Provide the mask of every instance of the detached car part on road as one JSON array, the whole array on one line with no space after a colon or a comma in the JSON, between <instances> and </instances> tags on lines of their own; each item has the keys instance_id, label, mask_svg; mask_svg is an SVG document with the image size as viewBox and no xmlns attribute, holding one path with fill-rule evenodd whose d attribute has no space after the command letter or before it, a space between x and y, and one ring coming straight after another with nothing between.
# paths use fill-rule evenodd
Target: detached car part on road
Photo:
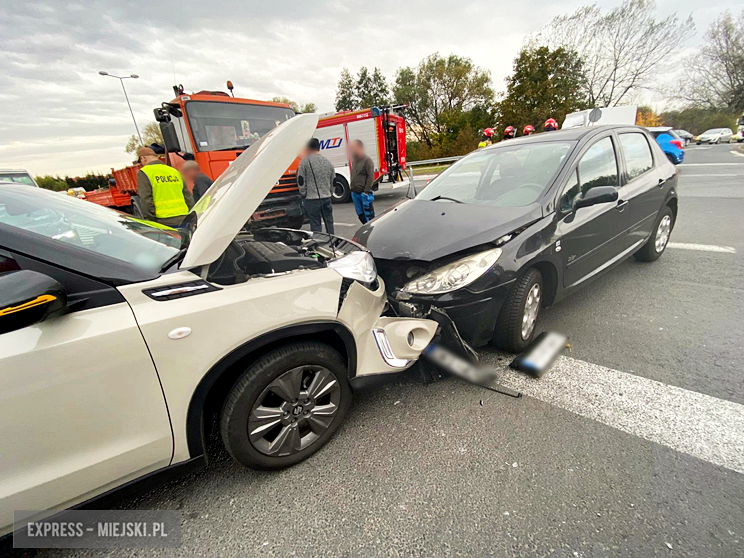
<instances>
[{"instance_id":1,"label":"detached car part on road","mask_svg":"<svg viewBox=\"0 0 744 558\"><path fill-rule=\"evenodd\" d=\"M677 171L645 129L634 126L593 126L551 132L515 139L472 152L433 180L415 199L406 200L362 227L354 237L371 250L388 290L392 306L403 316L429 316L432 308L445 312L455 323L461 336L476 347L493 341L498 347L515 352L523 351L532 340L541 307L551 305L633 254L640 260L653 261L664 252L677 215Z\"/></svg>"},{"instance_id":2,"label":"detached car part on road","mask_svg":"<svg viewBox=\"0 0 744 558\"><path fill-rule=\"evenodd\" d=\"M141 477L205 464L205 429L213 412L219 416L222 438L232 457L247 466L272 470L298 463L322 447L339 427L350 404L353 387L402 370L414 363L437 331L437 321L381 316L386 304L385 287L368 252L356 244L336 237L283 229L238 232L316 129L317 115L302 115L287 121L256 142L220 176L189 215L185 234L66 196L13 184L0 186L0 415L5 433L0 462L0 535L10 532L14 510L70 508Z\"/></svg>"}]
</instances>

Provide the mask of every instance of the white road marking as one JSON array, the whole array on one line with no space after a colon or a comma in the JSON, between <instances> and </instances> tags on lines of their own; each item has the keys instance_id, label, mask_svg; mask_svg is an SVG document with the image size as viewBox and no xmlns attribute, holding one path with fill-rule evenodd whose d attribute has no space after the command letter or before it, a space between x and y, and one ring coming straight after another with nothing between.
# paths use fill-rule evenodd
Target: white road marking
<instances>
[{"instance_id":1,"label":"white road marking","mask_svg":"<svg viewBox=\"0 0 744 558\"><path fill-rule=\"evenodd\" d=\"M529 396L617 429L740 473L744 473L744 405L724 400L645 378L567 357L560 357L549 372L538 380L506 368L497 381Z\"/></svg>"},{"instance_id":2,"label":"white road marking","mask_svg":"<svg viewBox=\"0 0 744 558\"><path fill-rule=\"evenodd\" d=\"M361 224L354 224L339 222L334 222L334 225L350 227L361 226Z\"/></svg>"},{"instance_id":3,"label":"white road marking","mask_svg":"<svg viewBox=\"0 0 744 558\"><path fill-rule=\"evenodd\" d=\"M696 177L727 177L744 176L744 174L689 174L685 173L681 176L684 176L685 178Z\"/></svg>"},{"instance_id":4,"label":"white road marking","mask_svg":"<svg viewBox=\"0 0 744 558\"><path fill-rule=\"evenodd\" d=\"M670 242L666 245L670 248L713 252L734 254L736 253L736 249L732 247L702 244Z\"/></svg>"},{"instance_id":5,"label":"white road marking","mask_svg":"<svg viewBox=\"0 0 744 558\"><path fill-rule=\"evenodd\" d=\"M704 166L723 166L740 165L744 165L744 162L727 162L725 163L683 163L677 166L681 167Z\"/></svg>"}]
</instances>

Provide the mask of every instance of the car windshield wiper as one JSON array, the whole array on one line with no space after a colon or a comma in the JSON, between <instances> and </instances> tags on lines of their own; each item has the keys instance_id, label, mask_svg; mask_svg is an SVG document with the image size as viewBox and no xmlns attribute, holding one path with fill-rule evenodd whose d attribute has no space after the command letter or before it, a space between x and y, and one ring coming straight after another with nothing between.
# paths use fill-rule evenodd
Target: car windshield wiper
<instances>
[{"instance_id":1,"label":"car windshield wiper","mask_svg":"<svg viewBox=\"0 0 744 558\"><path fill-rule=\"evenodd\" d=\"M466 203L461 200L445 196L438 195L433 198L430 199L430 201L446 200L451 201L462 204Z\"/></svg>"},{"instance_id":2,"label":"car windshield wiper","mask_svg":"<svg viewBox=\"0 0 744 558\"><path fill-rule=\"evenodd\" d=\"M163 273L175 264L180 262L186 254L187 248L182 248L175 254L170 258L163 263L160 269L160 272Z\"/></svg>"},{"instance_id":3,"label":"car windshield wiper","mask_svg":"<svg viewBox=\"0 0 744 558\"><path fill-rule=\"evenodd\" d=\"M212 150L212 152L230 151L235 150L244 150L248 149L251 145L248 145L244 146L236 146L223 148Z\"/></svg>"}]
</instances>

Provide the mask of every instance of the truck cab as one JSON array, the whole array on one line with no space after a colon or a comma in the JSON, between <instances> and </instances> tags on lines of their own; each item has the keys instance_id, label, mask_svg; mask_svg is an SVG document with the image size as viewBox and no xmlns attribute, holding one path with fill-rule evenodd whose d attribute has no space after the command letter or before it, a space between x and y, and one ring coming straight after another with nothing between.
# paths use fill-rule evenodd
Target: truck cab
<instances>
[{"instance_id":1,"label":"truck cab","mask_svg":"<svg viewBox=\"0 0 744 558\"><path fill-rule=\"evenodd\" d=\"M154 110L168 153L191 153L203 172L213 180L220 176L234 160L254 142L277 126L294 117L295 113L287 104L238 98L219 91L202 91L192 94L186 94L181 86L175 86L176 98ZM296 177L299 161L295 160L279 180L253 215L251 222L262 226L273 225L294 228L301 227L304 220ZM173 157L176 169L182 161L181 157Z\"/></svg>"}]
</instances>

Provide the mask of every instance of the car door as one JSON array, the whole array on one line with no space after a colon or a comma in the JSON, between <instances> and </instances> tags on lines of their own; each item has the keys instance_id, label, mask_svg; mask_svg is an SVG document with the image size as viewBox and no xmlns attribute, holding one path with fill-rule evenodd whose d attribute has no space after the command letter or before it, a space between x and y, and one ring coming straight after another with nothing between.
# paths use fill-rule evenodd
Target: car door
<instances>
[{"instance_id":1,"label":"car door","mask_svg":"<svg viewBox=\"0 0 744 558\"><path fill-rule=\"evenodd\" d=\"M171 459L173 447L171 428L163 394L151 357L129 306L114 288L88 277L0 247L0 274L23 269L44 273L61 283L66 290L69 310L66 314L0 335L0 420L3 430L0 458L0 536L11 529L14 510L66 508L149 472L168 465Z\"/></svg>"},{"instance_id":2,"label":"car door","mask_svg":"<svg viewBox=\"0 0 744 558\"><path fill-rule=\"evenodd\" d=\"M626 131L617 134L625 169L625 176L627 183L625 187L628 204L629 230L626 240L626 247L639 245L651 234L659 211L663 204L666 194L665 184L674 174L674 168L659 158L655 162L652 148L645 133L639 131Z\"/></svg>"},{"instance_id":3,"label":"car door","mask_svg":"<svg viewBox=\"0 0 744 558\"><path fill-rule=\"evenodd\" d=\"M610 133L600 138L584 149L562 188L558 204L559 218L556 231L560 242L560 256L562 260L564 287L571 287L596 274L624 251L628 222L627 202L624 188L620 184L620 175L614 140ZM618 198L616 202L603 203L575 210L571 207L578 196L584 196L593 187L612 186L618 189Z\"/></svg>"}]
</instances>

